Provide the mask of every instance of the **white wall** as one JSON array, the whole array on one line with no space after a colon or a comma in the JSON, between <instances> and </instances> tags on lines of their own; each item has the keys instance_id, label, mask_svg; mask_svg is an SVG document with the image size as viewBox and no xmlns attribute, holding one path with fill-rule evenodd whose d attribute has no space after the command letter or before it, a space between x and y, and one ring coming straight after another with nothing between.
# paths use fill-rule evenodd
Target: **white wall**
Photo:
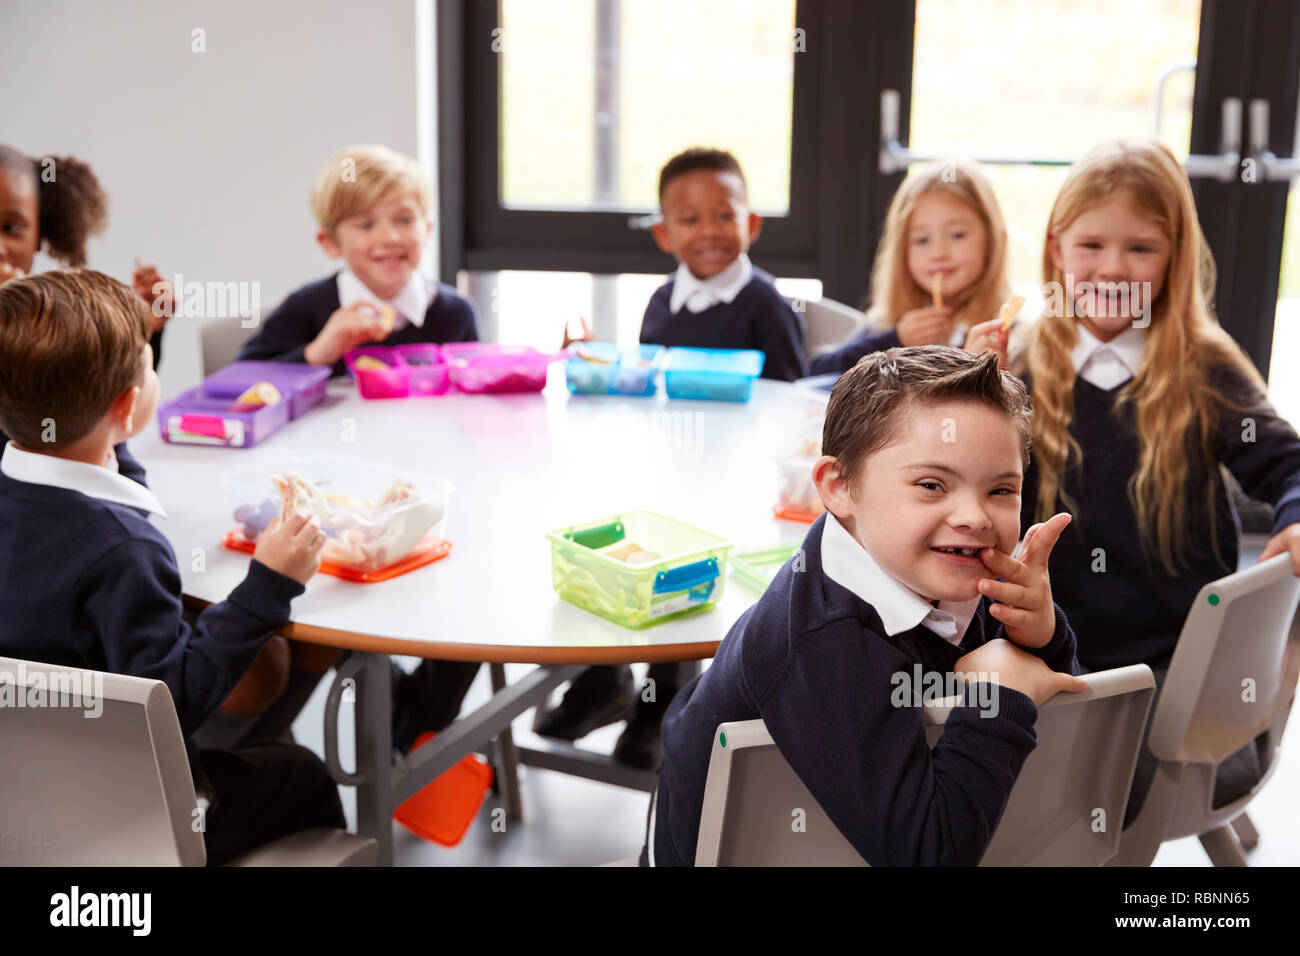
<instances>
[{"instance_id":1,"label":"white wall","mask_svg":"<svg viewBox=\"0 0 1300 956\"><path fill-rule=\"evenodd\" d=\"M307 196L314 171L334 150L355 142L381 142L414 155L417 151L417 19L429 30L428 8L417 18L418 0L261 0L133 0L100 4L77 0L5 3L0 37L0 140L31 155L72 154L91 164L110 197L108 230L90 244L88 265L128 281L135 256L156 263L167 277L181 272L187 281L258 282L264 315L291 289L334 268L316 245ZM182 317L170 322L163 347L163 393L169 395L199 378L196 320ZM192 30L205 30L206 52L192 52ZM37 270L56 265L41 257ZM418 106L432 104L426 90Z\"/></svg>"}]
</instances>

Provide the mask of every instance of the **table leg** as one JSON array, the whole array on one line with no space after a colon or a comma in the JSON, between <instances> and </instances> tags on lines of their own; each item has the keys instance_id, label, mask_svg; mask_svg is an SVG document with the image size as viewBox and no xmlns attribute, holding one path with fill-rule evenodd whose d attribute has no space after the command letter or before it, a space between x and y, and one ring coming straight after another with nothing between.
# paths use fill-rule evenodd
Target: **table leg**
<instances>
[{"instance_id":1,"label":"table leg","mask_svg":"<svg viewBox=\"0 0 1300 956\"><path fill-rule=\"evenodd\" d=\"M501 797L508 821L515 822L522 820L522 804L518 781L518 750L514 741L511 727L507 725L505 729L498 734L493 750L499 781ZM494 695L504 690L506 686L505 665L500 663L489 664L492 691Z\"/></svg>"},{"instance_id":2,"label":"table leg","mask_svg":"<svg viewBox=\"0 0 1300 956\"><path fill-rule=\"evenodd\" d=\"M361 778L356 788L357 832L376 839L379 845L378 866L391 866L393 859L392 817L394 808L392 788L392 728L391 675L388 655L362 652L363 664L355 694L355 727L356 773Z\"/></svg>"}]
</instances>

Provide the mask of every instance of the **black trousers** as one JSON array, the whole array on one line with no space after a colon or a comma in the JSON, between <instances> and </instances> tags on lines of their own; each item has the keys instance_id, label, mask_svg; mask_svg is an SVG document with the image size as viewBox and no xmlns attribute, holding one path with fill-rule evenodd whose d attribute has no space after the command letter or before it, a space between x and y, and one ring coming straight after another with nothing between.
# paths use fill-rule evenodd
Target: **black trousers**
<instances>
[{"instance_id":1,"label":"black trousers","mask_svg":"<svg viewBox=\"0 0 1300 956\"><path fill-rule=\"evenodd\" d=\"M205 781L200 786L211 802L204 820L208 866L220 866L246 851L277 838L309 828L323 826L342 828L346 826L337 787L320 759L311 751L294 743L268 742L224 750L208 749L199 751L199 761Z\"/></svg>"}]
</instances>

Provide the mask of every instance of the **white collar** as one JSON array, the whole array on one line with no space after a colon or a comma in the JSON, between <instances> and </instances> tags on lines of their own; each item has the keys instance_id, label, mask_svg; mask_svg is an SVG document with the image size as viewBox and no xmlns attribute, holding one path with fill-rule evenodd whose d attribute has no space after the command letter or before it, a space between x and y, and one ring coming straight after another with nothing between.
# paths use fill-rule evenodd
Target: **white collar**
<instances>
[{"instance_id":1,"label":"white collar","mask_svg":"<svg viewBox=\"0 0 1300 956\"><path fill-rule=\"evenodd\" d=\"M1147 338L1147 329L1136 327L1127 328L1108 342L1103 343L1080 322L1077 326L1077 342L1072 352L1072 359L1076 373L1098 387L1110 389L1137 375L1140 368ZM1101 365L1111 367L1104 370Z\"/></svg>"},{"instance_id":2,"label":"white collar","mask_svg":"<svg viewBox=\"0 0 1300 956\"><path fill-rule=\"evenodd\" d=\"M955 645L960 643L979 605L979 595L967 602L941 601L937 609L882 568L862 544L847 531L829 510L823 527L821 553L823 570L826 575L874 607L890 637L921 624Z\"/></svg>"},{"instance_id":3,"label":"white collar","mask_svg":"<svg viewBox=\"0 0 1300 956\"><path fill-rule=\"evenodd\" d=\"M345 308L359 301L368 301L391 306L398 317L398 328L405 322L422 328L427 310L437 295L437 288L426 281L418 271L413 273L409 281L392 299L381 300L348 268L339 273L337 284L340 307Z\"/></svg>"},{"instance_id":4,"label":"white collar","mask_svg":"<svg viewBox=\"0 0 1300 956\"><path fill-rule=\"evenodd\" d=\"M0 461L0 470L8 477L16 481L57 487L79 492L86 496L141 509L165 517L165 511L152 491L137 482L118 473L116 459L112 467L95 465L22 450L10 440Z\"/></svg>"},{"instance_id":5,"label":"white collar","mask_svg":"<svg viewBox=\"0 0 1300 956\"><path fill-rule=\"evenodd\" d=\"M716 275L702 280L694 276L684 262L680 263L676 271L674 284L670 302L670 312L676 314L685 306L691 313L697 313L719 303L730 303L751 280L754 272L752 264L746 253L742 254L725 269Z\"/></svg>"}]
</instances>

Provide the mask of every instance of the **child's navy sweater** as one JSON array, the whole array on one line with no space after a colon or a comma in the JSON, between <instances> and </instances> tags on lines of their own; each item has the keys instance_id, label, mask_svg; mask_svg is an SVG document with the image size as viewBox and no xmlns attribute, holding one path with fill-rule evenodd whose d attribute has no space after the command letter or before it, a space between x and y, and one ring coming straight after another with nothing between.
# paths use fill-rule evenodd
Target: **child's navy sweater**
<instances>
[{"instance_id":1,"label":"child's navy sweater","mask_svg":"<svg viewBox=\"0 0 1300 956\"><path fill-rule=\"evenodd\" d=\"M318 335L334 312L340 308L336 274L308 284L291 293L265 320L260 328L239 350L238 359L304 362L304 350ZM478 340L476 313L473 305L448 284L438 282L436 295L426 311L423 326L406 324L392 332L381 344L388 346L422 343L440 343ZM332 374L336 376L346 374L346 362L341 359L333 365Z\"/></svg>"},{"instance_id":2,"label":"child's navy sweater","mask_svg":"<svg viewBox=\"0 0 1300 956\"><path fill-rule=\"evenodd\" d=\"M675 281L673 276L653 294L644 314L640 334L641 343L677 347L762 350L766 355L761 377L792 382L807 375L804 324L802 318L779 293L770 274L755 267L751 280L730 303L719 303L695 314L684 307L674 315L669 309Z\"/></svg>"},{"instance_id":3,"label":"child's navy sweater","mask_svg":"<svg viewBox=\"0 0 1300 956\"><path fill-rule=\"evenodd\" d=\"M1157 559L1142 550L1135 510L1127 492L1127 482L1137 470L1140 450L1131 405L1117 413L1114 406L1122 385L1106 391L1076 376L1073 417L1068 430L1082 448L1082 461L1066 469L1065 490L1078 508L1048 560L1053 594L1078 635L1078 661L1091 671L1145 662L1154 668L1167 665L1196 594L1207 583L1237 570L1240 524L1217 468L1206 469L1198 435L1187 438L1189 472L1186 524L1193 542L1201 546L1178 575L1171 575ZM1274 533L1300 519L1300 441L1291 427L1267 406L1256 412L1222 411L1211 446L1215 461L1227 466L1250 497L1276 504ZM1265 397L1236 369L1220 368L1210 374L1217 391L1249 406ZM1038 487L1038 469L1032 461L1022 488L1022 530L1033 524ZM1211 485L1214 496L1213 526L1220 556L1211 548L1211 525L1206 502ZM1245 418L1254 418L1254 441L1243 440Z\"/></svg>"},{"instance_id":4,"label":"child's navy sweater","mask_svg":"<svg viewBox=\"0 0 1300 956\"><path fill-rule=\"evenodd\" d=\"M825 514L814 523L802 544L804 570L785 564L757 604L745 612L722 641L711 665L675 696L663 721L664 754L656 800L655 865L693 865L708 766L716 728L723 722L762 718L783 755L839 830L871 865L977 864L987 848L1024 761L1035 745L1036 707L1030 697L999 685L997 716L983 716L970 687L966 704L953 709L934 751L928 748L920 710L891 704L895 673L911 674L918 662L926 673L948 674L959 657L1005 632L988 614L984 598L958 647L921 625L888 638L876 608L825 575L820 561ZM1073 632L1057 607L1055 636L1036 653L1054 670L1078 673Z\"/></svg>"},{"instance_id":5,"label":"child's navy sweater","mask_svg":"<svg viewBox=\"0 0 1300 956\"><path fill-rule=\"evenodd\" d=\"M811 359L811 374L816 375L834 373L842 374L851 368L865 355L901 346L896 326L881 330L870 326L861 330L834 350L823 353Z\"/></svg>"},{"instance_id":6,"label":"child's navy sweater","mask_svg":"<svg viewBox=\"0 0 1300 956\"><path fill-rule=\"evenodd\" d=\"M265 641L289 619L290 600L304 591L303 585L253 560L245 578L224 601L205 609L192 630L182 619L181 580L172 547L141 510L58 487L18 481L0 472L0 580L5 591L0 619L0 656L153 678L165 682L171 692L193 764L196 751L188 736L217 708L252 663Z\"/></svg>"}]
</instances>

